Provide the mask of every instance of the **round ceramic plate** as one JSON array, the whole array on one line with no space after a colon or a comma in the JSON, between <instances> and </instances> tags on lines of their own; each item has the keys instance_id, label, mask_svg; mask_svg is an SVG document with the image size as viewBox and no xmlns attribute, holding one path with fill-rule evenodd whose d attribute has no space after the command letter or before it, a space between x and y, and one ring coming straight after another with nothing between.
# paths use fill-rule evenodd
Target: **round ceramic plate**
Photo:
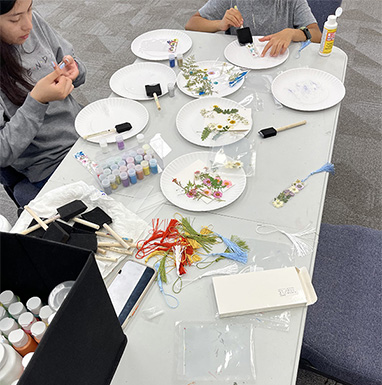
<instances>
[{"instance_id":1,"label":"round ceramic plate","mask_svg":"<svg viewBox=\"0 0 382 385\"><path fill-rule=\"evenodd\" d=\"M281 64L288 58L289 54L289 50L288 48L284 54L275 57L271 57L268 51L264 57L257 56L253 57L248 47L240 45L236 39L225 47L224 54L226 59L230 62L238 66L250 69L266 69L271 68L277 66ZM253 43L255 48L260 55L262 51L268 42L258 42L259 35L258 37L254 36L253 39Z\"/></svg>"},{"instance_id":2,"label":"round ceramic plate","mask_svg":"<svg viewBox=\"0 0 382 385\"><path fill-rule=\"evenodd\" d=\"M215 105L217 105L223 109L243 108L240 104L228 99L213 97L207 97L191 101L183 106L176 116L176 125L179 132L185 139L194 144L205 147L214 147L226 145L237 142L249 133L252 127L252 121L249 121L248 130L239 132L224 132L215 139L213 139L213 134L210 135L203 141L201 137L204 127L204 118L200 112L203 109L208 109Z\"/></svg>"},{"instance_id":3,"label":"round ceramic plate","mask_svg":"<svg viewBox=\"0 0 382 385\"><path fill-rule=\"evenodd\" d=\"M174 160L166 167L161 176L160 185L162 192L167 199L173 204L183 209L193 211L204 212L219 209L230 204L240 197L244 190L246 185L246 177L243 169L237 169L233 174L232 169L225 177L233 183L232 187L225 191L223 197L224 201L219 201L213 200L207 203L202 200L195 200L186 196L174 182L171 181L184 170L195 162L201 160L205 165L209 165L210 152L206 151L204 152L196 152L183 155ZM220 172L218 169L218 173L224 180L224 170Z\"/></svg>"},{"instance_id":4,"label":"round ceramic plate","mask_svg":"<svg viewBox=\"0 0 382 385\"><path fill-rule=\"evenodd\" d=\"M178 38L177 49L173 52L175 55L186 53L192 46L192 39L185 33L180 31L167 29L160 29L147 32L135 38L131 45L132 52L138 57L143 59L156 61L163 60L168 60L170 52L169 50L170 46L168 42Z\"/></svg>"},{"instance_id":5,"label":"round ceramic plate","mask_svg":"<svg viewBox=\"0 0 382 385\"><path fill-rule=\"evenodd\" d=\"M164 96L168 91L168 84L170 83L175 84L176 80L176 74L169 66L159 63L137 63L122 68L113 74L110 80L110 87L115 93L126 98L138 100L149 100L153 98L146 95L145 85L160 84L162 93Z\"/></svg>"},{"instance_id":6,"label":"round ceramic plate","mask_svg":"<svg viewBox=\"0 0 382 385\"><path fill-rule=\"evenodd\" d=\"M124 139L130 138L136 135L144 129L148 122L149 118L148 112L142 104L136 101L122 98L109 98L96 101L88 105L80 111L75 120L75 129L81 137L113 128L118 124L128 122L133 126L130 130L122 133ZM114 133L88 138L89 142L98 143L101 138L105 138L108 143L114 143L117 133Z\"/></svg>"},{"instance_id":7,"label":"round ceramic plate","mask_svg":"<svg viewBox=\"0 0 382 385\"><path fill-rule=\"evenodd\" d=\"M177 84L180 90L187 95L198 98L208 96L214 96L223 97L231 94L238 90L242 86L244 82L245 77L244 77L232 87L229 84L229 77L230 77L227 73L227 71L231 70L237 73L243 72L240 68L232 65L231 63L215 61L204 61L194 63L201 69L206 70L206 73L213 84L213 95L201 95L196 91L192 91L186 87L187 81L181 71L177 77Z\"/></svg>"},{"instance_id":8,"label":"round ceramic plate","mask_svg":"<svg viewBox=\"0 0 382 385\"><path fill-rule=\"evenodd\" d=\"M342 82L334 76L326 72L311 68L296 68L284 72L276 77L273 82L271 88L274 97L282 104L290 108L302 111L317 111L332 107L341 101L345 95L345 88Z\"/></svg>"}]
</instances>

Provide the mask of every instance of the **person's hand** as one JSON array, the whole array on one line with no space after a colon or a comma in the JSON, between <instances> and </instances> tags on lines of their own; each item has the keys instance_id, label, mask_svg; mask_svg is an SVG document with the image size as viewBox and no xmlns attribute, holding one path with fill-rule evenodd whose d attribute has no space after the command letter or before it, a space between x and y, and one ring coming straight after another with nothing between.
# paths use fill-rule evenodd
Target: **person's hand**
<instances>
[{"instance_id":1,"label":"person's hand","mask_svg":"<svg viewBox=\"0 0 382 385\"><path fill-rule=\"evenodd\" d=\"M237 9L231 8L230 9L226 11L224 16L222 20L220 22L220 30L223 31L227 30L228 28L233 27L240 28L243 24L243 18L241 14Z\"/></svg>"},{"instance_id":2,"label":"person's hand","mask_svg":"<svg viewBox=\"0 0 382 385\"><path fill-rule=\"evenodd\" d=\"M277 56L284 53L287 49L292 41L295 30L290 28L287 28L277 33L265 36L259 39L260 42L268 41L267 45L264 48L261 54L263 58L270 49L270 56Z\"/></svg>"},{"instance_id":3,"label":"person's hand","mask_svg":"<svg viewBox=\"0 0 382 385\"><path fill-rule=\"evenodd\" d=\"M62 74L67 77L73 81L78 77L79 73L78 65L75 61L72 56L68 55L67 55L63 57L63 58L60 66L62 70Z\"/></svg>"},{"instance_id":4,"label":"person's hand","mask_svg":"<svg viewBox=\"0 0 382 385\"><path fill-rule=\"evenodd\" d=\"M44 104L52 101L63 100L71 93L74 88L72 81L69 77L63 76L61 69L56 65L54 71L38 81L30 93L30 96L39 102Z\"/></svg>"}]
</instances>

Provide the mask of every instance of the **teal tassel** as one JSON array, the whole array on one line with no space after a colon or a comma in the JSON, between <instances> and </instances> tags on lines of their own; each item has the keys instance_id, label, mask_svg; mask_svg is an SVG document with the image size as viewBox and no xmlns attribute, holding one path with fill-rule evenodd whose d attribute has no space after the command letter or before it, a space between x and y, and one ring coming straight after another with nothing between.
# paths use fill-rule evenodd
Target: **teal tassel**
<instances>
[{"instance_id":1,"label":"teal tassel","mask_svg":"<svg viewBox=\"0 0 382 385\"><path fill-rule=\"evenodd\" d=\"M209 255L214 256L222 256L239 262L244 264L247 263L248 257L248 253L246 252L241 248L234 242L227 238L226 238L219 234L215 233L218 237L220 237L227 247L231 252L227 253L226 252L220 253L213 253Z\"/></svg>"},{"instance_id":2,"label":"teal tassel","mask_svg":"<svg viewBox=\"0 0 382 385\"><path fill-rule=\"evenodd\" d=\"M312 175L322 172L328 172L332 174L334 174L334 165L331 163L328 162L320 168L315 171L311 172L306 178L301 181L304 182Z\"/></svg>"}]
</instances>

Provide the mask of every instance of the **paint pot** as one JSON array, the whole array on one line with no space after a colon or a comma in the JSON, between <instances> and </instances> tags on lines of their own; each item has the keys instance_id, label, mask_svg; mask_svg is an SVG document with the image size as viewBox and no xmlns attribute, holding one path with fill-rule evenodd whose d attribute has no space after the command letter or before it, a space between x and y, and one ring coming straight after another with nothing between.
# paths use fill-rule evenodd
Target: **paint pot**
<instances>
[{"instance_id":1,"label":"paint pot","mask_svg":"<svg viewBox=\"0 0 382 385\"><path fill-rule=\"evenodd\" d=\"M127 166L126 165L124 166L120 166L119 169L120 173L127 172Z\"/></svg>"},{"instance_id":2,"label":"paint pot","mask_svg":"<svg viewBox=\"0 0 382 385\"><path fill-rule=\"evenodd\" d=\"M171 68L175 67L175 55L171 53L169 55L169 64Z\"/></svg>"},{"instance_id":3,"label":"paint pot","mask_svg":"<svg viewBox=\"0 0 382 385\"><path fill-rule=\"evenodd\" d=\"M149 164L150 169L151 173L156 174L158 174L158 170L157 161L156 159L150 159Z\"/></svg>"},{"instance_id":4,"label":"paint pot","mask_svg":"<svg viewBox=\"0 0 382 385\"><path fill-rule=\"evenodd\" d=\"M135 169L137 177L139 180L143 180L144 178L143 167L139 164L135 166Z\"/></svg>"},{"instance_id":5,"label":"paint pot","mask_svg":"<svg viewBox=\"0 0 382 385\"><path fill-rule=\"evenodd\" d=\"M127 172L121 172L120 174L120 178L123 186L126 187L128 187L130 183L129 182L128 176Z\"/></svg>"},{"instance_id":6,"label":"paint pot","mask_svg":"<svg viewBox=\"0 0 382 385\"><path fill-rule=\"evenodd\" d=\"M108 195L109 195L113 192L112 191L108 177L106 179L102 180L102 183L101 181L103 191Z\"/></svg>"},{"instance_id":7,"label":"paint pot","mask_svg":"<svg viewBox=\"0 0 382 385\"><path fill-rule=\"evenodd\" d=\"M134 157L130 157L126 158L126 160L127 164L131 163L135 164L134 159Z\"/></svg>"},{"instance_id":8,"label":"paint pot","mask_svg":"<svg viewBox=\"0 0 382 385\"><path fill-rule=\"evenodd\" d=\"M123 140L123 135L116 135L115 139L117 144L118 149L121 151L125 149L124 138Z\"/></svg>"},{"instance_id":9,"label":"paint pot","mask_svg":"<svg viewBox=\"0 0 382 385\"><path fill-rule=\"evenodd\" d=\"M112 174L108 177L110 184L110 186L112 190L116 190L118 187L118 185L116 181L116 176Z\"/></svg>"},{"instance_id":10,"label":"paint pot","mask_svg":"<svg viewBox=\"0 0 382 385\"><path fill-rule=\"evenodd\" d=\"M131 184L136 184L137 182L137 180L135 168L132 168L128 170L128 174Z\"/></svg>"},{"instance_id":11,"label":"paint pot","mask_svg":"<svg viewBox=\"0 0 382 385\"><path fill-rule=\"evenodd\" d=\"M54 312L49 305L46 305L42 307L39 312L39 317L41 320L42 321L47 324L49 316Z\"/></svg>"},{"instance_id":12,"label":"paint pot","mask_svg":"<svg viewBox=\"0 0 382 385\"><path fill-rule=\"evenodd\" d=\"M35 351L37 347L37 343L36 342L30 335L26 334L24 330L20 329L11 332L8 337L9 341L13 346L16 351L23 357L27 354Z\"/></svg>"},{"instance_id":13,"label":"paint pot","mask_svg":"<svg viewBox=\"0 0 382 385\"><path fill-rule=\"evenodd\" d=\"M23 312L25 313L21 314L18 320L18 323L27 334L31 334L31 326L37 321L34 315L30 312Z\"/></svg>"},{"instance_id":14,"label":"paint pot","mask_svg":"<svg viewBox=\"0 0 382 385\"><path fill-rule=\"evenodd\" d=\"M143 156L145 153L145 152L143 148L139 148L135 151L137 151L137 154L142 156L143 158Z\"/></svg>"},{"instance_id":15,"label":"paint pot","mask_svg":"<svg viewBox=\"0 0 382 385\"><path fill-rule=\"evenodd\" d=\"M108 150L108 146L106 138L100 138L99 140L99 144L101 148L102 152L103 153L107 153L109 149Z\"/></svg>"},{"instance_id":16,"label":"paint pot","mask_svg":"<svg viewBox=\"0 0 382 385\"><path fill-rule=\"evenodd\" d=\"M122 159L122 161L121 159L118 163L119 168L123 166L126 166L126 161Z\"/></svg>"},{"instance_id":17,"label":"paint pot","mask_svg":"<svg viewBox=\"0 0 382 385\"><path fill-rule=\"evenodd\" d=\"M145 138L144 134L138 134L136 137L138 144L141 144L145 142Z\"/></svg>"},{"instance_id":18,"label":"paint pot","mask_svg":"<svg viewBox=\"0 0 382 385\"><path fill-rule=\"evenodd\" d=\"M111 173L111 169L109 168L104 168L103 170L103 174L107 176L109 176Z\"/></svg>"},{"instance_id":19,"label":"paint pot","mask_svg":"<svg viewBox=\"0 0 382 385\"><path fill-rule=\"evenodd\" d=\"M113 170L112 174L115 176L117 185L120 185L121 183L120 173L119 169L115 169L117 170Z\"/></svg>"},{"instance_id":20,"label":"paint pot","mask_svg":"<svg viewBox=\"0 0 382 385\"><path fill-rule=\"evenodd\" d=\"M26 306L29 311L35 315L33 316L38 316L40 310L42 306L42 302L40 298L36 296L35 296L33 297L32 297L26 302Z\"/></svg>"},{"instance_id":21,"label":"paint pot","mask_svg":"<svg viewBox=\"0 0 382 385\"><path fill-rule=\"evenodd\" d=\"M143 149L145 154L146 154L149 152L147 151L151 149L151 146L150 145L146 143L147 144L142 145L142 149Z\"/></svg>"},{"instance_id":22,"label":"paint pot","mask_svg":"<svg viewBox=\"0 0 382 385\"><path fill-rule=\"evenodd\" d=\"M135 169L135 163L128 163L127 166L127 170L131 169Z\"/></svg>"},{"instance_id":23,"label":"paint pot","mask_svg":"<svg viewBox=\"0 0 382 385\"><path fill-rule=\"evenodd\" d=\"M138 165L142 162L143 158L143 156L141 155L136 155L135 158L135 164Z\"/></svg>"},{"instance_id":24,"label":"paint pot","mask_svg":"<svg viewBox=\"0 0 382 385\"><path fill-rule=\"evenodd\" d=\"M146 176L150 174L150 170L148 161L144 160L141 163L141 167L142 165L144 175Z\"/></svg>"},{"instance_id":25,"label":"paint pot","mask_svg":"<svg viewBox=\"0 0 382 385\"><path fill-rule=\"evenodd\" d=\"M27 311L23 303L19 302L14 302L16 303L12 303L8 308L8 311L11 317L12 317L17 320L20 316L21 314Z\"/></svg>"},{"instance_id":26,"label":"paint pot","mask_svg":"<svg viewBox=\"0 0 382 385\"><path fill-rule=\"evenodd\" d=\"M12 318L5 318L0 321L0 330L4 336L8 337L11 331L19 329L19 326L16 321Z\"/></svg>"},{"instance_id":27,"label":"paint pot","mask_svg":"<svg viewBox=\"0 0 382 385\"><path fill-rule=\"evenodd\" d=\"M32 335L37 343L39 343L45 333L47 329L47 325L43 322L42 321L38 321L34 323L31 328Z\"/></svg>"},{"instance_id":28,"label":"paint pot","mask_svg":"<svg viewBox=\"0 0 382 385\"><path fill-rule=\"evenodd\" d=\"M9 305L15 302L18 302L18 299L16 295L10 290L4 290L0 295L0 304L2 304L7 310L9 306Z\"/></svg>"},{"instance_id":29,"label":"paint pot","mask_svg":"<svg viewBox=\"0 0 382 385\"><path fill-rule=\"evenodd\" d=\"M179 67L182 67L183 65L183 55L182 53L178 53L177 56L177 63Z\"/></svg>"}]
</instances>

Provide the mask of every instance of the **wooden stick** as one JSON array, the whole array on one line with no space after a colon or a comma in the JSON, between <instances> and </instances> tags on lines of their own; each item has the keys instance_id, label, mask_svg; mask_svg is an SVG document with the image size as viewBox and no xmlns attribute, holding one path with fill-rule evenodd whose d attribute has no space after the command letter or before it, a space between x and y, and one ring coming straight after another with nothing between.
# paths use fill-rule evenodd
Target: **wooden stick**
<instances>
[{"instance_id":1,"label":"wooden stick","mask_svg":"<svg viewBox=\"0 0 382 385\"><path fill-rule=\"evenodd\" d=\"M96 231L95 234L101 237L109 238L112 239L116 239L111 235L101 231ZM122 238L126 243L130 245L130 247L135 247L135 249L137 245L134 242L133 244L133 239L129 238L127 239L123 239L128 237L122 237Z\"/></svg>"},{"instance_id":2,"label":"wooden stick","mask_svg":"<svg viewBox=\"0 0 382 385\"><path fill-rule=\"evenodd\" d=\"M105 255L107 252L107 251L103 249L98 247L97 250L98 253Z\"/></svg>"},{"instance_id":3,"label":"wooden stick","mask_svg":"<svg viewBox=\"0 0 382 385\"><path fill-rule=\"evenodd\" d=\"M306 124L307 122L308 121L305 120L295 123L285 126L281 127L276 129L277 132L286 130L287 129L296 127L302 125Z\"/></svg>"},{"instance_id":4,"label":"wooden stick","mask_svg":"<svg viewBox=\"0 0 382 385\"><path fill-rule=\"evenodd\" d=\"M30 207L26 205L25 207L24 205L24 209L39 223L42 228L46 231L48 228L47 224L44 223L38 216Z\"/></svg>"},{"instance_id":5,"label":"wooden stick","mask_svg":"<svg viewBox=\"0 0 382 385\"><path fill-rule=\"evenodd\" d=\"M81 224L94 229L99 230L100 228L100 226L99 225L85 220L77 217L72 217L74 218L70 218L75 222Z\"/></svg>"},{"instance_id":6,"label":"wooden stick","mask_svg":"<svg viewBox=\"0 0 382 385\"><path fill-rule=\"evenodd\" d=\"M120 247L120 244L117 242L98 242L98 246L101 247Z\"/></svg>"},{"instance_id":7,"label":"wooden stick","mask_svg":"<svg viewBox=\"0 0 382 385\"><path fill-rule=\"evenodd\" d=\"M86 139L92 138L97 136L111 133L115 133L116 131L115 127L114 129L110 129L106 130L91 134L87 135L85 135L81 138Z\"/></svg>"},{"instance_id":8,"label":"wooden stick","mask_svg":"<svg viewBox=\"0 0 382 385\"><path fill-rule=\"evenodd\" d=\"M108 247L107 250L107 251L111 251L122 254L127 255L133 255L133 251L127 250L123 248Z\"/></svg>"},{"instance_id":9,"label":"wooden stick","mask_svg":"<svg viewBox=\"0 0 382 385\"><path fill-rule=\"evenodd\" d=\"M28 228L21 232L19 234L26 235L40 228L42 226L38 223ZM56 220L60 218L60 217L61 216L57 215L53 217L45 220L43 221L45 224L49 224Z\"/></svg>"},{"instance_id":10,"label":"wooden stick","mask_svg":"<svg viewBox=\"0 0 382 385\"><path fill-rule=\"evenodd\" d=\"M160 105L158 97L156 93L153 93L153 96L158 110L160 111L161 109L161 105Z\"/></svg>"},{"instance_id":11,"label":"wooden stick","mask_svg":"<svg viewBox=\"0 0 382 385\"><path fill-rule=\"evenodd\" d=\"M118 262L118 258L112 257L106 257L95 255L95 257L97 260L111 262Z\"/></svg>"},{"instance_id":12,"label":"wooden stick","mask_svg":"<svg viewBox=\"0 0 382 385\"><path fill-rule=\"evenodd\" d=\"M128 249L131 247L108 225L105 223L104 222L103 226L118 242L123 248Z\"/></svg>"}]
</instances>

